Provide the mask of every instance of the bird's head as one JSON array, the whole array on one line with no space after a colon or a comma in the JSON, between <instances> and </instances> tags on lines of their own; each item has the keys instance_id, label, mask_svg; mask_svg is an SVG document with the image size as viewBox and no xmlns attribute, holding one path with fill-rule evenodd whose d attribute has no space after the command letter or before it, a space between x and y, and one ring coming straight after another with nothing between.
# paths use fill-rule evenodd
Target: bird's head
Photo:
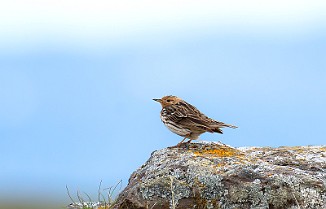
<instances>
[{"instance_id":1,"label":"bird's head","mask_svg":"<svg viewBox=\"0 0 326 209\"><path fill-rule=\"evenodd\" d=\"M162 106L163 108L171 105L177 104L181 101L183 100L175 96L171 96L171 95L169 96L165 96L160 99L153 99L154 101L159 102Z\"/></svg>"}]
</instances>

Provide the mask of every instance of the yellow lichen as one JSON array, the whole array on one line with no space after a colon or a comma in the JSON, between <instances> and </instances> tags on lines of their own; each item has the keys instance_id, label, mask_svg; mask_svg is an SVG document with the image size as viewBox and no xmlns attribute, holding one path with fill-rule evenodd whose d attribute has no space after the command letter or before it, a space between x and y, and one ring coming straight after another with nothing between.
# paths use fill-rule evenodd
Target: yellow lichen
<instances>
[{"instance_id":1,"label":"yellow lichen","mask_svg":"<svg viewBox=\"0 0 326 209\"><path fill-rule=\"evenodd\" d=\"M203 156L205 155L217 157L230 157L239 155L239 151L233 148L229 147L216 147L218 148L213 148L198 150L192 152L197 156Z\"/></svg>"}]
</instances>

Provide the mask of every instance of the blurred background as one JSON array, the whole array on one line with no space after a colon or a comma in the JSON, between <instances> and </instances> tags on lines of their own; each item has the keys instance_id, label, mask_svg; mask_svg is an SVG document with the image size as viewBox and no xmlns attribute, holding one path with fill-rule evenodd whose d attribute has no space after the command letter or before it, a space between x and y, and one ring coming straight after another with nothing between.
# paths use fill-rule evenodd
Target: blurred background
<instances>
[{"instance_id":1,"label":"blurred background","mask_svg":"<svg viewBox=\"0 0 326 209\"><path fill-rule=\"evenodd\" d=\"M159 119L160 105L151 100L167 95L177 95L192 104L212 118L239 126L237 130L225 129L224 134L203 134L200 140L221 141L232 146L268 146L325 145L326 101L326 1L277 0L266 2L255 0L239 1L195 1L191 0L169 1L130 0L110 1L104 0L90 1L32 0L28 1L12 0L1 3L0 12L0 143L1 151L0 168L0 203L51 203L53 208L68 205L71 201L66 192L66 184L74 197L77 191L86 192L96 200L98 187L101 179L103 188L111 186L122 180L122 186L126 186L130 174L148 159L152 151L177 144L182 138L167 130Z\"/></svg>"}]
</instances>

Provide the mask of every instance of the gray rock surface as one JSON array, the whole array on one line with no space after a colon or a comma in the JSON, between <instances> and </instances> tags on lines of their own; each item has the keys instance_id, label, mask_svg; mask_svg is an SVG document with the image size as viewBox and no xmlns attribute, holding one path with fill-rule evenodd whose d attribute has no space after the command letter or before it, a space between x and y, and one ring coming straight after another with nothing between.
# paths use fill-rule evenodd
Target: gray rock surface
<instances>
[{"instance_id":1,"label":"gray rock surface","mask_svg":"<svg viewBox=\"0 0 326 209\"><path fill-rule=\"evenodd\" d=\"M149 160L131 175L128 185L119 195L115 208L145 209L192 208L217 208L240 209L253 208L257 209L274 208L311 208L315 209L326 208L326 146L306 146L273 148L267 147L257 147L235 148L219 143L210 143L202 142L185 145L179 148L167 148L153 152Z\"/></svg>"}]
</instances>

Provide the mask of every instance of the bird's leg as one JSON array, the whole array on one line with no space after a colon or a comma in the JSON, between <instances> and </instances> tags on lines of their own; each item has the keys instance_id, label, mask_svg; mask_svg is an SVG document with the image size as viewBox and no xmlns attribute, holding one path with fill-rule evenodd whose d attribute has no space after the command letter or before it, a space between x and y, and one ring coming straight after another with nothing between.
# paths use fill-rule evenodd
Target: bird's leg
<instances>
[{"instance_id":1,"label":"bird's leg","mask_svg":"<svg viewBox=\"0 0 326 209\"><path fill-rule=\"evenodd\" d=\"M185 143L190 144L192 140L192 139L190 139Z\"/></svg>"},{"instance_id":2,"label":"bird's leg","mask_svg":"<svg viewBox=\"0 0 326 209\"><path fill-rule=\"evenodd\" d=\"M181 145L188 136L185 136L182 141L179 142L176 146L176 147L180 147Z\"/></svg>"},{"instance_id":3,"label":"bird's leg","mask_svg":"<svg viewBox=\"0 0 326 209\"><path fill-rule=\"evenodd\" d=\"M174 147L180 147L181 145L184 141L186 139L190 137L190 134L189 134L185 136L182 141L181 141ZM189 143L191 140L190 138L188 142L185 143Z\"/></svg>"}]
</instances>

